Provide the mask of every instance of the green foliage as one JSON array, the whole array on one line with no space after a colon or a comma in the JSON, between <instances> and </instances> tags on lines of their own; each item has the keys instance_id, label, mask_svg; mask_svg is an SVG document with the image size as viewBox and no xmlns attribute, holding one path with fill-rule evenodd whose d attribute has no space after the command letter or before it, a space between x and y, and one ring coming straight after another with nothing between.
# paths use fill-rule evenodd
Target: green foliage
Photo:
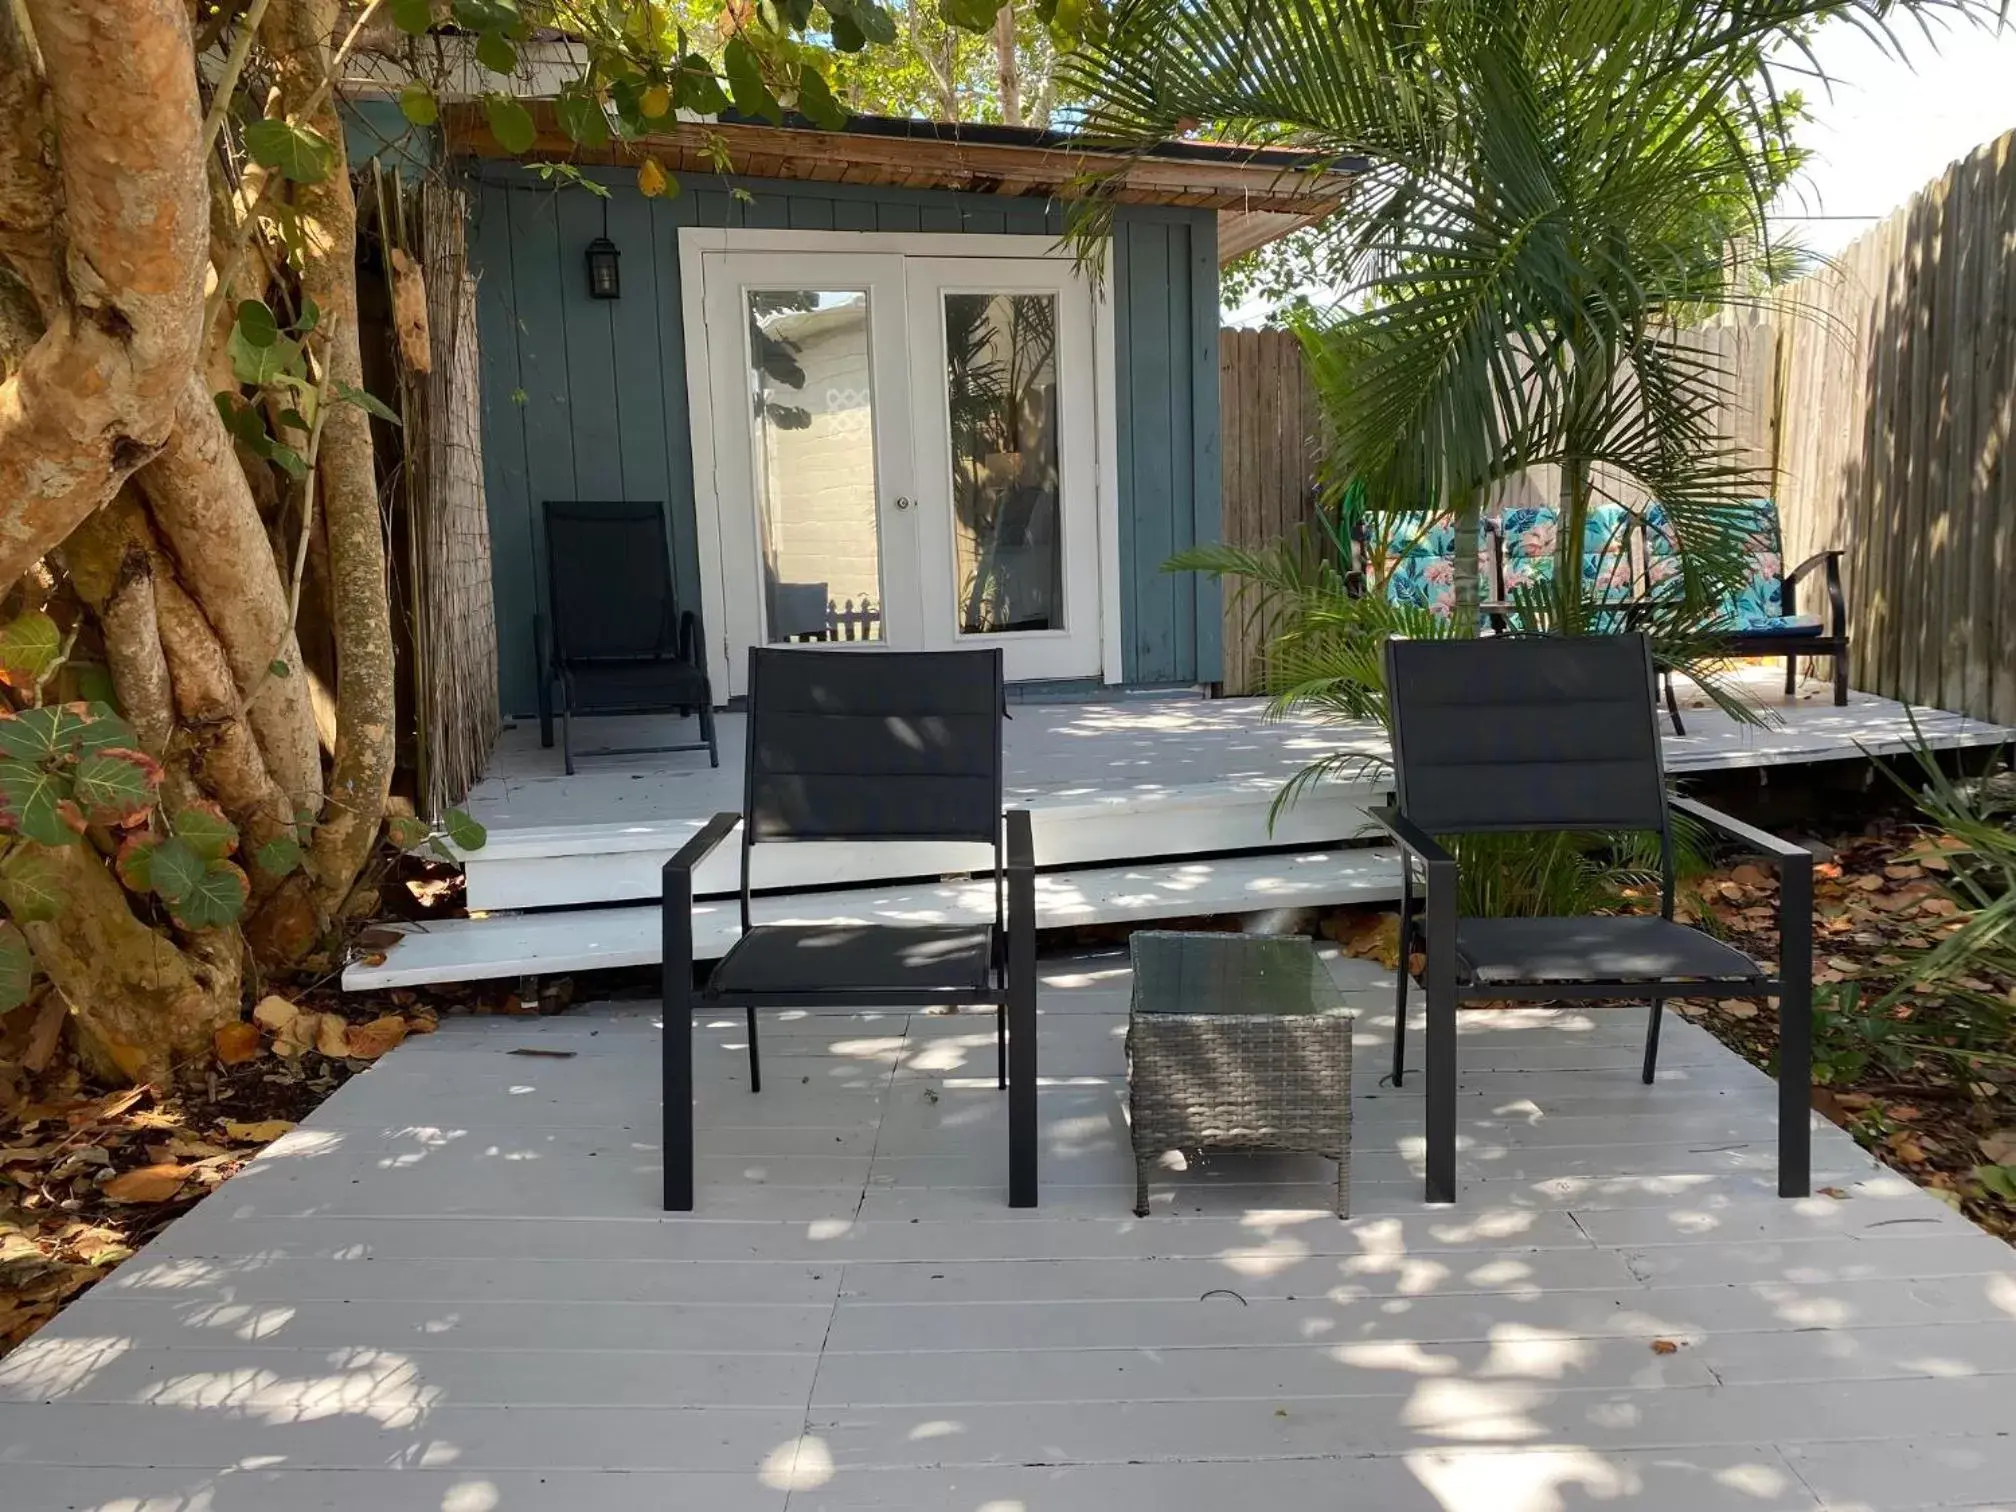
<instances>
[{"instance_id":1,"label":"green foliage","mask_svg":"<svg viewBox=\"0 0 2016 1512\"><path fill-rule=\"evenodd\" d=\"M386 837L394 846L404 851L428 854L450 863L458 863L462 858L461 854L481 849L487 842L487 829L461 808L450 808L437 826L411 814L395 814L386 818Z\"/></svg>"},{"instance_id":2,"label":"green foliage","mask_svg":"<svg viewBox=\"0 0 2016 1512\"><path fill-rule=\"evenodd\" d=\"M61 881L55 868L47 856L25 847L14 847L0 861L0 899L13 919L22 922L44 922L57 916L64 900Z\"/></svg>"},{"instance_id":3,"label":"green foliage","mask_svg":"<svg viewBox=\"0 0 2016 1512\"><path fill-rule=\"evenodd\" d=\"M415 80L403 86L399 96L399 104L403 117L413 125L424 128L435 125L439 118L439 104L431 88L423 81Z\"/></svg>"},{"instance_id":4,"label":"green foliage","mask_svg":"<svg viewBox=\"0 0 2016 1512\"><path fill-rule=\"evenodd\" d=\"M257 164L277 170L288 181L309 184L319 183L329 178L337 160L336 147L312 129L280 119L270 118L254 122L245 128L243 138L246 152Z\"/></svg>"},{"instance_id":5,"label":"green foliage","mask_svg":"<svg viewBox=\"0 0 2016 1512\"><path fill-rule=\"evenodd\" d=\"M12 922L0 922L0 1012L9 1011L28 1001L33 984L33 960L26 939Z\"/></svg>"},{"instance_id":6,"label":"green foliage","mask_svg":"<svg viewBox=\"0 0 2016 1512\"><path fill-rule=\"evenodd\" d=\"M515 155L529 151L536 137L535 123L526 107L510 95L492 93L485 95L483 103L486 119L497 142L506 151Z\"/></svg>"},{"instance_id":7,"label":"green foliage","mask_svg":"<svg viewBox=\"0 0 2016 1512\"><path fill-rule=\"evenodd\" d=\"M38 609L20 614L0 629L0 675L12 686L32 688L38 685L62 655L62 634L54 620Z\"/></svg>"}]
</instances>

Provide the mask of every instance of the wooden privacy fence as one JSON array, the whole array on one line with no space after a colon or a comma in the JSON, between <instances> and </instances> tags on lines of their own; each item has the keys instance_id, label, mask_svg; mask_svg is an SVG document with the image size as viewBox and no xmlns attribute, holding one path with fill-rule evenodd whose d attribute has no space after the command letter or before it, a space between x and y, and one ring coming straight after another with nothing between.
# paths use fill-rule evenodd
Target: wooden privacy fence
<instances>
[{"instance_id":1,"label":"wooden privacy fence","mask_svg":"<svg viewBox=\"0 0 2016 1512\"><path fill-rule=\"evenodd\" d=\"M1841 547L1855 648L1851 676L1860 689L2007 723L2016 721L2016 471L2010 455L2016 392L2016 132L1979 148L1850 246L1829 270L1784 290L1773 322L1777 337L1778 490L1791 560L1823 547Z\"/></svg>"},{"instance_id":2,"label":"wooden privacy fence","mask_svg":"<svg viewBox=\"0 0 2016 1512\"><path fill-rule=\"evenodd\" d=\"M1225 330L1220 337L1223 541L1238 547L1261 549L1314 518L1318 415L1297 337L1287 330ZM1222 690L1230 696L1264 691L1263 655L1268 626L1255 620L1233 581L1225 584Z\"/></svg>"}]
</instances>

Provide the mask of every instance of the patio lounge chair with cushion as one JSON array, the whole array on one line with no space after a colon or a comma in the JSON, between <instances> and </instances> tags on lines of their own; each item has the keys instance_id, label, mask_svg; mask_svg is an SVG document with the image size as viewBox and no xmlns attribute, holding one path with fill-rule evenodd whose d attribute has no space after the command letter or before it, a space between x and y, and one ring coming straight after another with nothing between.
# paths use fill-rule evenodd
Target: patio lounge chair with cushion
<instances>
[{"instance_id":1,"label":"patio lounge chair with cushion","mask_svg":"<svg viewBox=\"0 0 2016 1512\"><path fill-rule=\"evenodd\" d=\"M1635 587L1631 548L1631 517L1620 505L1595 502L1585 513L1580 589L1587 604L1617 604L1620 608L1594 614L1592 627L1604 633L1624 628ZM1500 555L1498 579L1502 585L1506 611L1516 611L1524 594L1540 594L1552 585L1557 569L1558 510L1544 504L1506 507L1496 533Z\"/></svg>"},{"instance_id":2,"label":"patio lounge chair with cushion","mask_svg":"<svg viewBox=\"0 0 2016 1512\"><path fill-rule=\"evenodd\" d=\"M1779 1192L1786 1197L1808 1195L1810 1158L1811 855L1807 850L1665 791L1648 641L1634 633L1571 638L1509 637L1475 641L1390 641L1385 651L1398 801L1371 814L1399 843L1404 858L1399 959L1408 962L1418 934L1425 955L1427 1200L1454 1201L1456 1184L1457 1011L1463 1000L1646 999L1652 1001L1642 1079L1653 1082L1663 1001L1671 997L1777 998L1779 1014ZM1458 865L1438 837L1482 832L1657 832L1661 850L1662 889L1659 915L1513 918L1464 917L1458 913ZM1674 808L1774 859L1780 874L1780 958L1776 975L1713 937L1674 921ZM1403 1077L1407 973L1398 982L1393 1079ZM1413 905L1417 869L1426 875L1421 924Z\"/></svg>"},{"instance_id":3,"label":"patio lounge chair with cushion","mask_svg":"<svg viewBox=\"0 0 2016 1512\"><path fill-rule=\"evenodd\" d=\"M1382 589L1390 602L1400 606L1425 609L1444 619L1452 615L1455 602L1455 522L1447 515L1430 516L1426 511L1378 511L1364 515L1359 546L1366 568L1366 581ZM1498 597L1493 536L1496 526L1489 518L1480 519L1478 531L1479 597L1488 602Z\"/></svg>"},{"instance_id":4,"label":"patio lounge chair with cushion","mask_svg":"<svg viewBox=\"0 0 2016 1512\"><path fill-rule=\"evenodd\" d=\"M1027 810L1003 812L1001 651L899 652L753 648L750 654L746 772L742 813L719 813L667 863L663 875L665 1209L692 1210L692 1010L741 1008L746 1013L752 1093L760 1090L756 1009L877 1009L995 1005L998 1079L1008 1092L1010 1206L1031 1207L1037 1203L1035 907L1031 826ZM991 924L753 925L749 862L759 843L794 842L965 842L992 847L995 917ZM693 983L692 872L738 825L741 829L741 935L696 994Z\"/></svg>"},{"instance_id":5,"label":"patio lounge chair with cushion","mask_svg":"<svg viewBox=\"0 0 2016 1512\"><path fill-rule=\"evenodd\" d=\"M1815 553L1787 572L1783 568L1782 533L1775 501L1761 498L1735 507L1734 528L1748 533L1751 570L1747 583L1725 597L1717 620L1729 655L1751 657L1786 656L1786 696L1795 692L1799 657L1828 657L1832 661L1834 702L1838 707L1847 703L1849 642L1840 573L1841 550L1829 549ZM1672 592L1680 572L1677 538L1663 506L1655 502L1645 511L1643 531L1647 598ZM1798 583L1819 568L1823 569L1828 615L1798 612ZM1665 698L1675 734L1685 734L1669 672L1665 677Z\"/></svg>"},{"instance_id":6,"label":"patio lounge chair with cushion","mask_svg":"<svg viewBox=\"0 0 2016 1512\"><path fill-rule=\"evenodd\" d=\"M547 501L544 505L550 621L534 617L542 746L552 746L552 689L559 686L563 762L567 775L575 773L572 720L582 714L697 714L700 739L694 742L603 749L583 754L622 755L706 750L714 767L719 765L710 686L704 665L704 642L696 614L677 608L663 506L657 501Z\"/></svg>"}]
</instances>

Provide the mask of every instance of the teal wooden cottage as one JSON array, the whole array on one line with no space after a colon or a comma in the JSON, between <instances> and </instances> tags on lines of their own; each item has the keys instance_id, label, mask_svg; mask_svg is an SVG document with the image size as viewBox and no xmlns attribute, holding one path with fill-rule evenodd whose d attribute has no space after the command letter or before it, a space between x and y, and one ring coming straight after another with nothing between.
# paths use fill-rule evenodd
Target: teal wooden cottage
<instances>
[{"instance_id":1,"label":"teal wooden cottage","mask_svg":"<svg viewBox=\"0 0 2016 1512\"><path fill-rule=\"evenodd\" d=\"M662 501L681 607L699 612L716 700L738 696L751 644L865 640L902 648L1001 645L1010 680L1045 691L1208 684L1220 675L1220 607L1214 583L1160 571L1173 551L1220 535L1218 272L1221 261L1330 213L1352 181L1348 170L1311 168L1291 155L1180 143L1124 159L1090 154L1047 132L862 119L840 133L725 122L676 126L642 145L681 180L675 193L647 199L627 161L582 167L608 195L557 186L498 148L476 110L451 109L443 125L468 196L481 343L484 454L504 711L529 714L537 701L533 620L545 600L544 500ZM1081 264L1059 241L1069 196L1088 170L1112 172L1116 209L1096 267ZM547 116L532 158L574 155Z\"/></svg>"}]
</instances>

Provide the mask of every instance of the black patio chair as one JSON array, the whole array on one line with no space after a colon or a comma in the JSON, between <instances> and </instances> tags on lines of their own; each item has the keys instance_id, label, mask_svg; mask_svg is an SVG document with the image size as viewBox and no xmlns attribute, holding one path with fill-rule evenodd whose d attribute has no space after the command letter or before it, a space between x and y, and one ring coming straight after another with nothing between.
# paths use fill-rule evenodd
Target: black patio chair
<instances>
[{"instance_id":1,"label":"black patio chair","mask_svg":"<svg viewBox=\"0 0 2016 1512\"><path fill-rule=\"evenodd\" d=\"M757 1009L869 1009L990 1004L996 1007L997 1079L1008 1091L1010 1206L1037 1204L1035 903L1030 814L1002 811L1003 668L999 649L912 653L751 648L744 811L718 814L666 864L663 876L665 1210L693 1209L691 1016L694 1008L745 1010L752 1093L761 1091ZM872 925L753 925L750 910L750 856L759 843L792 842L970 842L992 846L995 907L992 924ZM742 832L740 904L742 934L695 992L692 932L692 872L738 825Z\"/></svg>"},{"instance_id":2,"label":"black patio chair","mask_svg":"<svg viewBox=\"0 0 2016 1512\"><path fill-rule=\"evenodd\" d=\"M580 754L608 756L706 750L714 767L719 764L710 684L705 669L705 644L697 614L679 609L674 594L669 546L662 505L654 501L547 501L544 506L550 623L536 616L534 626L542 746L553 746L552 687L559 685L563 764L568 776L576 771L571 722L578 715L678 713L681 717L698 716L700 740L662 745L602 748Z\"/></svg>"},{"instance_id":3,"label":"black patio chair","mask_svg":"<svg viewBox=\"0 0 2016 1512\"><path fill-rule=\"evenodd\" d=\"M1396 802L1371 813L1403 849L1403 878L1393 1082L1403 1081L1408 960L1418 934L1425 949L1427 1200L1454 1201L1456 1184L1457 1010L1463 1000L1651 999L1642 1080L1653 1083L1663 1002L1681 996L1777 998L1780 1018L1779 1189L1782 1196L1807 1196L1810 1180L1811 854L1806 850L1665 789L1649 645L1642 634L1572 638L1508 637L1477 641L1391 641L1384 656L1392 712ZM1457 908L1458 864L1437 837L1481 832L1657 832L1663 870L1660 913L1653 915L1519 918L1464 917ZM1673 919L1675 809L1775 859L1780 875L1780 959L1775 977L1740 951ZM1416 867L1426 875L1421 921L1414 909Z\"/></svg>"}]
</instances>

